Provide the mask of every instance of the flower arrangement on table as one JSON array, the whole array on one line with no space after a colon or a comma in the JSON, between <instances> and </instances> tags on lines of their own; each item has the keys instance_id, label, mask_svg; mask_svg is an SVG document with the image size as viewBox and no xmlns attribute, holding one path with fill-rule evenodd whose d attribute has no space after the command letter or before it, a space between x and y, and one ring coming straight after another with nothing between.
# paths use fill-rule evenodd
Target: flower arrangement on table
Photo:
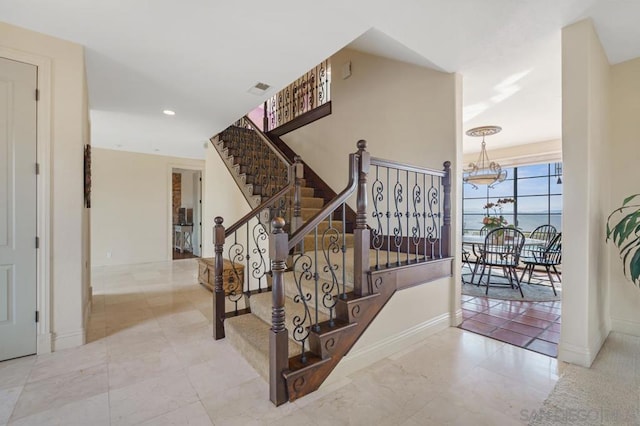
<instances>
[{"instance_id":1,"label":"flower arrangement on table","mask_svg":"<svg viewBox=\"0 0 640 426\"><path fill-rule=\"evenodd\" d=\"M482 224L491 229L502 227L509 225L507 221L502 214L502 209L505 204L515 203L515 199L511 198L505 198L503 199L498 199L495 203L491 202L487 203L483 208L487 210L487 216L483 217Z\"/></svg>"}]
</instances>

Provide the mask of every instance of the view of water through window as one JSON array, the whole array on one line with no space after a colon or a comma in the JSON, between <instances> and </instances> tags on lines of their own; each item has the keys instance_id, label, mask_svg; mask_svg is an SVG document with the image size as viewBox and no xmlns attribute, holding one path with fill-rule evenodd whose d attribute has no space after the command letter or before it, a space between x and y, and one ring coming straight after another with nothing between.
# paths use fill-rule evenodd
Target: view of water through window
<instances>
[{"instance_id":1,"label":"view of water through window","mask_svg":"<svg viewBox=\"0 0 640 426\"><path fill-rule=\"evenodd\" d=\"M483 227L483 217L502 215L509 225L514 225L523 232L529 232L541 225L548 224L555 226L557 230L561 233L562 201L562 177L557 171L562 167L556 167L556 163L548 163L517 167L507 169L507 179L493 188L480 185L476 190L469 184L463 184L463 233L476 233ZM515 203L509 203L503 204L501 209L484 209L486 205L506 198L516 199Z\"/></svg>"}]
</instances>

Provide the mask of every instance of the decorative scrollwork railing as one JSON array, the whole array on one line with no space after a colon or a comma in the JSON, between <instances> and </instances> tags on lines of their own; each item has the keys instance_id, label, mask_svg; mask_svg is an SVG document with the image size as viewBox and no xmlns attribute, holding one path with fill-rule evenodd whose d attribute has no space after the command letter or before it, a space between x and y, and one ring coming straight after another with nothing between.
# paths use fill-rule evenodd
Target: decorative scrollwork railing
<instances>
[{"instance_id":1,"label":"decorative scrollwork railing","mask_svg":"<svg viewBox=\"0 0 640 426\"><path fill-rule=\"evenodd\" d=\"M270 131L289 122L305 113L325 104L330 101L331 67L330 59L327 59L287 86L265 102L266 131Z\"/></svg>"},{"instance_id":2,"label":"decorative scrollwork railing","mask_svg":"<svg viewBox=\"0 0 640 426\"><path fill-rule=\"evenodd\" d=\"M274 195L277 191L287 185L289 180L288 173L290 162L251 120L246 115L219 134L219 139L228 155L233 158L233 165L239 169L239 175L244 176L244 183L252 186L251 190L253 195L259 195L263 201Z\"/></svg>"},{"instance_id":3,"label":"decorative scrollwork railing","mask_svg":"<svg viewBox=\"0 0 640 426\"><path fill-rule=\"evenodd\" d=\"M373 181L371 188L373 210L371 214L371 247L375 250L376 262L376 269L415 262L422 260L438 259L448 256L442 243L442 234L444 214L444 179L448 172L407 165L387 160L371 158L372 174Z\"/></svg>"},{"instance_id":4,"label":"decorative scrollwork railing","mask_svg":"<svg viewBox=\"0 0 640 426\"><path fill-rule=\"evenodd\" d=\"M296 162L287 169L288 183L231 226L225 229L223 225L223 218L216 216L214 232L215 258L214 316L215 328L215 339L224 338L224 328L222 324L225 317L251 312L248 301L252 294L269 290L271 269L268 250L269 246L269 236L272 232L271 221L272 217L286 217L289 221L289 230L293 232L300 221L300 191L303 172L301 160L296 157ZM226 270L224 263L226 258Z\"/></svg>"}]
</instances>

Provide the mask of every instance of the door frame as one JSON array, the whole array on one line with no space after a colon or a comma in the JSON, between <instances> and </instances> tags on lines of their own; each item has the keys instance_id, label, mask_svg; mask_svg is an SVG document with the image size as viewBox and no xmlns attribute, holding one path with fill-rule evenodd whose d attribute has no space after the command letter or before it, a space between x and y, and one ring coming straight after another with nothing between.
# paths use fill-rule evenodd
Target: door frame
<instances>
[{"instance_id":1,"label":"door frame","mask_svg":"<svg viewBox=\"0 0 640 426\"><path fill-rule=\"evenodd\" d=\"M167 245L167 261L173 261L173 252L174 248L172 242L173 228L172 213L172 197L173 193L172 189L172 177L173 169L179 169L197 171L201 173L201 186L200 197L201 201L200 206L200 217L203 224L200 227L200 244L202 244L204 233L204 224L203 219L205 186L206 188L205 170L204 166L200 166L169 162L168 166L167 181L168 196L167 201L167 209L168 213L167 220L167 234L168 238ZM202 248L200 254L202 258Z\"/></svg>"},{"instance_id":2,"label":"door frame","mask_svg":"<svg viewBox=\"0 0 640 426\"><path fill-rule=\"evenodd\" d=\"M36 253L36 288L37 300L36 304L39 315L39 321L36 326L37 354L49 353L52 349L51 322L52 313L51 308L51 277L50 273L51 221L51 206L50 181L51 163L50 158L51 136L51 76L52 64L50 58L0 46L0 57L29 64L37 67L37 85L39 92L39 99L37 103L36 134L36 147L37 151L36 160L39 164L39 174L36 180L36 203L37 217L36 232L39 239L39 248Z\"/></svg>"}]
</instances>

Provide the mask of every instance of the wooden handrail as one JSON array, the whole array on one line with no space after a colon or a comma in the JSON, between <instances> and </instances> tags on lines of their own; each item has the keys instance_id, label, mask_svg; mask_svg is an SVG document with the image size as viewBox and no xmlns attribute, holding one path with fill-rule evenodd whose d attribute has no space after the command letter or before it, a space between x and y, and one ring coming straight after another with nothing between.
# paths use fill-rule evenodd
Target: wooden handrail
<instances>
[{"instance_id":1,"label":"wooden handrail","mask_svg":"<svg viewBox=\"0 0 640 426\"><path fill-rule=\"evenodd\" d=\"M410 165L403 163L391 160L384 159L372 157L371 160L371 165L392 168L407 171L425 174L432 175L440 177L445 177L446 173L441 170L433 169L417 166Z\"/></svg>"}]
</instances>

